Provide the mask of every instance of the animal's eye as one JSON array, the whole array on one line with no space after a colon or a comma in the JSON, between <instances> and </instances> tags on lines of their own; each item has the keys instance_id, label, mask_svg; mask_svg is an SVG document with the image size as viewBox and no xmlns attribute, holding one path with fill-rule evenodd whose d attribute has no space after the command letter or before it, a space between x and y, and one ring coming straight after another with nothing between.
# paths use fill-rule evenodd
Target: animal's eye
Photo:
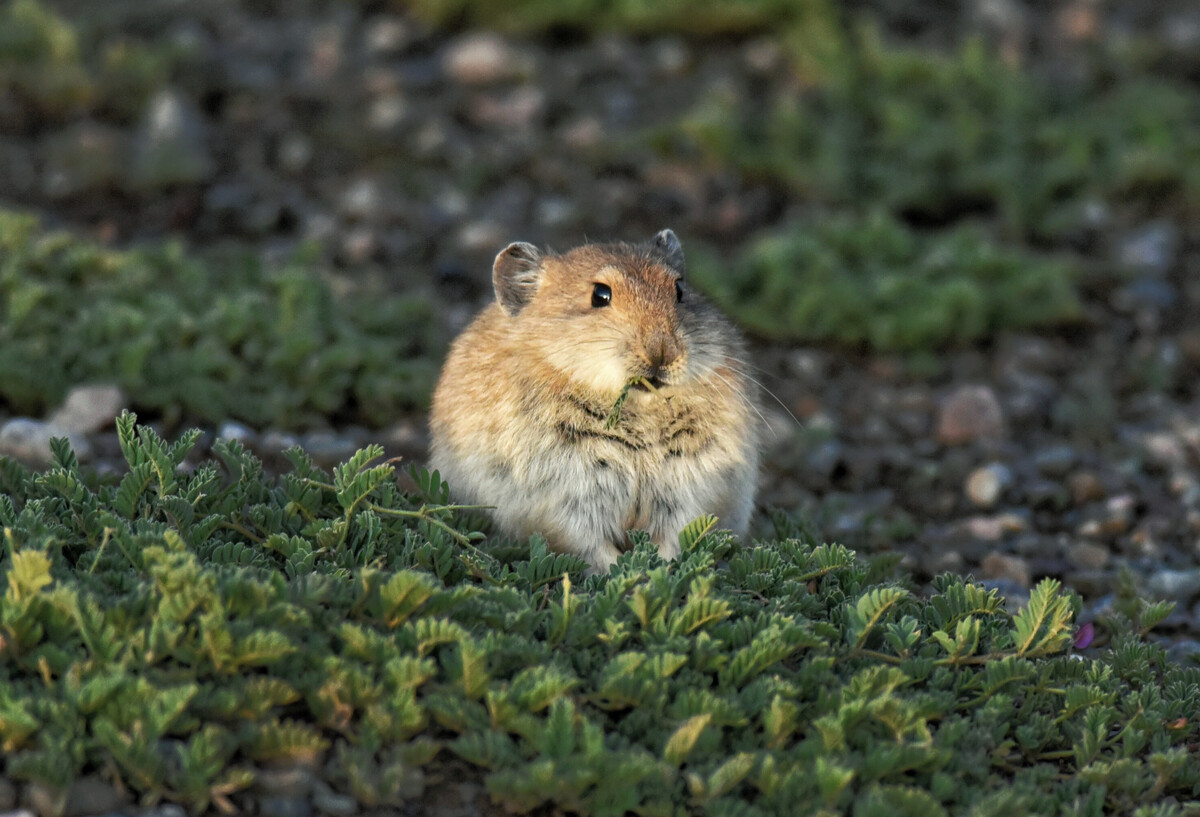
<instances>
[{"instance_id":1,"label":"animal's eye","mask_svg":"<svg viewBox=\"0 0 1200 817\"><path fill-rule=\"evenodd\" d=\"M680 280L676 280L675 284L675 288L676 296L677 303L682 303L684 296L684 291L682 283Z\"/></svg>"},{"instance_id":2,"label":"animal's eye","mask_svg":"<svg viewBox=\"0 0 1200 817\"><path fill-rule=\"evenodd\" d=\"M592 307L597 308L607 307L611 304L612 296L611 288L607 285L602 283L595 283L593 287L592 299L591 300Z\"/></svg>"}]
</instances>

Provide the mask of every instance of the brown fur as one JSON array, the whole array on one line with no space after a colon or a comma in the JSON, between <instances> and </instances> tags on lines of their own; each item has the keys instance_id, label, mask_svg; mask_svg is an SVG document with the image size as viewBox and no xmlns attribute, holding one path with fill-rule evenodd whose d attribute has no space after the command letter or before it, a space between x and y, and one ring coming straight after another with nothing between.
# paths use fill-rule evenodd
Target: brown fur
<instances>
[{"instance_id":1,"label":"brown fur","mask_svg":"<svg viewBox=\"0 0 1200 817\"><path fill-rule=\"evenodd\" d=\"M453 344L432 401L432 461L460 501L492 505L499 531L516 537L542 533L556 550L578 554L604 573L627 545L626 530L646 529L666 559L678 555L678 531L696 516L714 512L725 526L744 534L751 512L757 471L760 428L755 394L744 372L744 342L719 313L685 285L683 301L677 304L676 282L682 280L682 253L673 233L666 231L642 245L586 245L560 255L545 255L528 244L511 245L497 257L494 277L499 300L486 308ZM613 428L604 422L626 382L635 377L650 378L656 389L632 389ZM611 305L599 309L591 304L596 283L611 287Z\"/></svg>"}]
</instances>

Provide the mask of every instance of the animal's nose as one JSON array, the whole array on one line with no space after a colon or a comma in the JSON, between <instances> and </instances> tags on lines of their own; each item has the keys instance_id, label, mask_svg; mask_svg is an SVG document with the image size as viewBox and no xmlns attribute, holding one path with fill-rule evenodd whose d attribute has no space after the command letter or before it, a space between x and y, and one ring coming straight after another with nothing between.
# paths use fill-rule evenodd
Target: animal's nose
<instances>
[{"instance_id":1,"label":"animal's nose","mask_svg":"<svg viewBox=\"0 0 1200 817\"><path fill-rule=\"evenodd\" d=\"M647 344L647 355L651 370L650 375L651 379L657 378L663 369L673 364L679 358L679 348L677 342L667 334L661 333L652 337Z\"/></svg>"}]
</instances>

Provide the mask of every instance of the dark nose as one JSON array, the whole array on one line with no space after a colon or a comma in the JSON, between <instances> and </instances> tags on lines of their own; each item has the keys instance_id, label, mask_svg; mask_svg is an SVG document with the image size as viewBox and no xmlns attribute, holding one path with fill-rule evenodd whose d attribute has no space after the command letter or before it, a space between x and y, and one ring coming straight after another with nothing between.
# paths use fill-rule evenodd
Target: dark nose
<instances>
[{"instance_id":1,"label":"dark nose","mask_svg":"<svg viewBox=\"0 0 1200 817\"><path fill-rule=\"evenodd\" d=\"M652 337L646 345L648 361L650 365L649 379L656 379L660 376L662 369L667 368L679 358L679 350L678 345L673 338L663 332Z\"/></svg>"}]
</instances>

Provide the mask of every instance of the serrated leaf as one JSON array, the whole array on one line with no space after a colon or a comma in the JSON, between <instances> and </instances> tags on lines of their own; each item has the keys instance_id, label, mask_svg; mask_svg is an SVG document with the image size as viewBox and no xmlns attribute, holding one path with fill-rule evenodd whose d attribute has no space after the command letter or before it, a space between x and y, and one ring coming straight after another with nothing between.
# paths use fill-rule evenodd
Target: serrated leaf
<instances>
[{"instance_id":1,"label":"serrated leaf","mask_svg":"<svg viewBox=\"0 0 1200 817\"><path fill-rule=\"evenodd\" d=\"M712 720L711 714L703 713L689 718L677 727L668 739L663 750L663 757L666 762L676 766L681 765L687 758L700 736Z\"/></svg>"},{"instance_id":2,"label":"serrated leaf","mask_svg":"<svg viewBox=\"0 0 1200 817\"><path fill-rule=\"evenodd\" d=\"M53 581L51 574L51 562L46 553L35 550L25 550L13 553L8 573L9 597L12 601L22 601L38 594Z\"/></svg>"}]
</instances>

